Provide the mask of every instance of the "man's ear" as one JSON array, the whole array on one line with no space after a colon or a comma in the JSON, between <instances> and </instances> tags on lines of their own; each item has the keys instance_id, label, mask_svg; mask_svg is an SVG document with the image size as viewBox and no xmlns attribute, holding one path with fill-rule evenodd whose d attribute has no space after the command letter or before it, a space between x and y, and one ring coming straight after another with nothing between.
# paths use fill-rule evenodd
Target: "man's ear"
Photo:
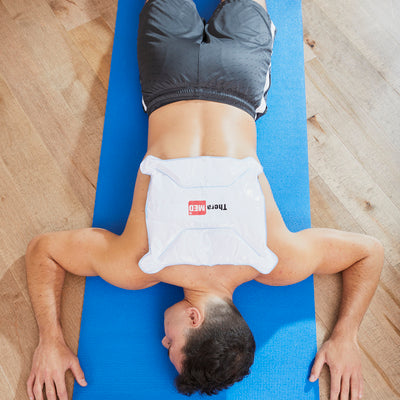
<instances>
[{"instance_id":1,"label":"man's ear","mask_svg":"<svg viewBox=\"0 0 400 400\"><path fill-rule=\"evenodd\" d=\"M203 323L204 317L201 313L199 309L196 307L190 307L187 311L188 315L190 319L190 323L192 328L194 328L198 327Z\"/></svg>"}]
</instances>

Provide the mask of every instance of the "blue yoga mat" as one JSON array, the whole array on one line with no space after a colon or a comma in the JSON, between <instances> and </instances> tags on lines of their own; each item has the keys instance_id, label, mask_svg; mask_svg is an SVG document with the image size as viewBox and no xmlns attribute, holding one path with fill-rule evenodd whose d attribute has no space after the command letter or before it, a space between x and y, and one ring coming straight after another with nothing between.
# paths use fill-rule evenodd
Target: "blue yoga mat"
<instances>
[{"instance_id":1,"label":"blue yoga mat","mask_svg":"<svg viewBox=\"0 0 400 400\"><path fill-rule=\"evenodd\" d=\"M161 344L163 335L163 311L184 296L182 289L164 283L142 291L130 291L114 287L98 277L87 277L84 298L78 355L88 383L87 387L74 386L74 400L128 399L143 400L188 398L176 392L173 383L176 372ZM277 28L277 32L272 59L272 84L268 98L268 113L257 121L258 137L258 155L286 224L292 232L310 227L309 192L301 5L299 0L269 0L268 5L269 13ZM300 283L286 287L269 287L256 282L249 282L239 287L234 294L234 301L253 331L257 346L254 365L249 376L214 397L221 399L247 399L302 400L319 398L318 383L309 383L308 378L316 350L316 338L313 281L311 277ZM100 163L93 226L105 228L117 234L122 233L130 210L137 171L146 151L148 119L142 108L136 49L138 17L145 0L119 0ZM216 0L196 0L199 15L208 20L218 3Z\"/></svg>"}]
</instances>

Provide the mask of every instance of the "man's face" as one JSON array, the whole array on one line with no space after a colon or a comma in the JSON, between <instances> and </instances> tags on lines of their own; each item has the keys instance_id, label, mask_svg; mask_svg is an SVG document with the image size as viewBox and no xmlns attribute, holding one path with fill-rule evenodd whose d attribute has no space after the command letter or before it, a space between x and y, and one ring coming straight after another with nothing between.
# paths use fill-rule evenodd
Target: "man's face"
<instances>
[{"instance_id":1,"label":"man's face","mask_svg":"<svg viewBox=\"0 0 400 400\"><path fill-rule=\"evenodd\" d=\"M186 342L186 337L185 335L188 328L190 328L190 318L187 312L187 304L182 300L166 310L164 314L164 323L165 335L162 340L162 344L167 350L168 348L169 358L179 373L181 374L183 357L182 349Z\"/></svg>"}]
</instances>

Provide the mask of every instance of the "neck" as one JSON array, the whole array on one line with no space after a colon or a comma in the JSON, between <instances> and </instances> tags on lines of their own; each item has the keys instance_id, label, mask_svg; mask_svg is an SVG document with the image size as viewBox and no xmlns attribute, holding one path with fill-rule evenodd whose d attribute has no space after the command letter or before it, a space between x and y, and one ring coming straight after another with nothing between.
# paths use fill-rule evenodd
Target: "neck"
<instances>
[{"instance_id":1,"label":"neck","mask_svg":"<svg viewBox=\"0 0 400 400\"><path fill-rule=\"evenodd\" d=\"M227 299L232 300L233 291L228 289L223 286L216 288L208 288L207 290L201 289L184 289L184 301L188 303L189 305L197 307L204 311L205 306L208 301L213 300L217 301L222 299L223 300Z\"/></svg>"},{"instance_id":2,"label":"neck","mask_svg":"<svg viewBox=\"0 0 400 400\"><path fill-rule=\"evenodd\" d=\"M254 279L261 273L250 266L240 265L230 265L202 266L181 264L169 266L154 275L158 281L181 287L188 293L211 293L220 296L227 296L231 298L234 291L239 285Z\"/></svg>"}]
</instances>

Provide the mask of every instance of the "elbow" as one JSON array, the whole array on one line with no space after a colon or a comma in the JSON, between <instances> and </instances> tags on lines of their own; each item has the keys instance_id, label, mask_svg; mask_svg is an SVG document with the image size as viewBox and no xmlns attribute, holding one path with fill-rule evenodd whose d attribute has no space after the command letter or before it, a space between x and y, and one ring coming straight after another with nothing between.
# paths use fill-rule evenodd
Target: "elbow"
<instances>
[{"instance_id":1,"label":"elbow","mask_svg":"<svg viewBox=\"0 0 400 400\"><path fill-rule=\"evenodd\" d=\"M384 247L381 241L374 237L368 237L370 238L370 242L368 248L368 256L374 259L375 260L374 265L375 265L377 269L382 270L384 262Z\"/></svg>"},{"instance_id":2,"label":"elbow","mask_svg":"<svg viewBox=\"0 0 400 400\"><path fill-rule=\"evenodd\" d=\"M42 234L35 236L28 244L25 257L27 258L25 259L32 259L30 258L35 257L38 255L48 254L48 234Z\"/></svg>"},{"instance_id":3,"label":"elbow","mask_svg":"<svg viewBox=\"0 0 400 400\"><path fill-rule=\"evenodd\" d=\"M378 256L383 259L384 257L384 247L382 243L379 239L375 238L372 238L372 253L377 255Z\"/></svg>"}]
</instances>

